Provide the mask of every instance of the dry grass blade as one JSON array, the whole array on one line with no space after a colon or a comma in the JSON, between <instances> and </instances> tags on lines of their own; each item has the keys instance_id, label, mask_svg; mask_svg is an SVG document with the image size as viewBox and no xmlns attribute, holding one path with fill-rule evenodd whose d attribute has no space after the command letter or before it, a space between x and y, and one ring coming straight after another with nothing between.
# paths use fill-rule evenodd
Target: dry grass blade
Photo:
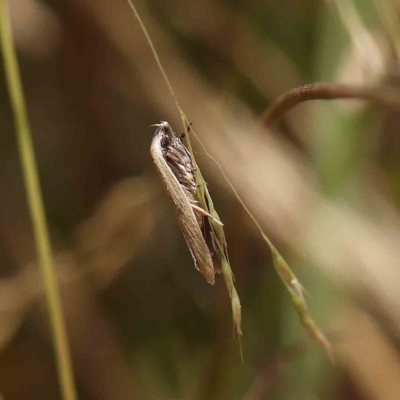
<instances>
[{"instance_id":1,"label":"dry grass blade","mask_svg":"<svg viewBox=\"0 0 400 400\"><path fill-rule=\"evenodd\" d=\"M307 84L290 90L279 97L264 112L260 118L265 125L269 126L277 122L286 113L301 103L312 100L325 100L344 99L365 100L377 105L391 109L396 111L400 111L400 97L398 93L390 89L378 88L369 88L331 82L318 82L320 83Z\"/></svg>"}]
</instances>

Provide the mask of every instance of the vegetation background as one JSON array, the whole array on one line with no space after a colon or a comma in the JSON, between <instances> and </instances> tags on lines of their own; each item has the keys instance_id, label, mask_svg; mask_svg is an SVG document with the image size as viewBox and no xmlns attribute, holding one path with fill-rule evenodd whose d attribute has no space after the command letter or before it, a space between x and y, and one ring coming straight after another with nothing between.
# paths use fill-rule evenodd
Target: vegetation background
<instances>
[{"instance_id":1,"label":"vegetation background","mask_svg":"<svg viewBox=\"0 0 400 400\"><path fill-rule=\"evenodd\" d=\"M357 101L314 102L298 107L273 129L263 128L259 117L277 96L294 87L315 81L334 81L366 86L390 85L395 90L399 85L400 38L398 22L400 3L396 0L281 0L135 1L181 104L206 147L216 157L251 210L290 263L309 294L310 311L333 344L336 362L331 364L321 349L308 338L273 267L269 250L212 162L194 140L196 155L225 228L236 285L242 303L244 363L240 360L237 340L233 340L230 302L221 277L212 288L196 271L148 152L153 132L148 125L167 119L179 133L181 126L179 116L142 33L126 1L63 1L11 0L9 5L54 251L54 265L59 278L79 398L91 400L156 399L242 400L400 399L400 159L399 114ZM0 82L0 359L0 392L5 400L60 398L45 302L16 145L12 115L2 67Z\"/></svg>"}]
</instances>

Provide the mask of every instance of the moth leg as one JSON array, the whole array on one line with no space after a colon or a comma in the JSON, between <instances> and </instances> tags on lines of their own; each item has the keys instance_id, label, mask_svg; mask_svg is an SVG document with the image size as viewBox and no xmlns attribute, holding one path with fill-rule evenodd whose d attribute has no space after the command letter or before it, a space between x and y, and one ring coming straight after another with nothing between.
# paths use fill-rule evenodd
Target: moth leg
<instances>
[{"instance_id":1,"label":"moth leg","mask_svg":"<svg viewBox=\"0 0 400 400\"><path fill-rule=\"evenodd\" d=\"M206 211L200 207L194 204L191 204L192 208L197 211L206 216L210 218L220 225L223 226L223 223L217 219L215 218L210 214Z\"/></svg>"}]
</instances>

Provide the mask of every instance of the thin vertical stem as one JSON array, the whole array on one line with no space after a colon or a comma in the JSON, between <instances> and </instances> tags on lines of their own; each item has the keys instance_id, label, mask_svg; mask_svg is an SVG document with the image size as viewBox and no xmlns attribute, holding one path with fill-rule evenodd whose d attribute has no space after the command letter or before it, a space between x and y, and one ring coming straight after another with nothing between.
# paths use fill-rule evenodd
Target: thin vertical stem
<instances>
[{"instance_id":1,"label":"thin vertical stem","mask_svg":"<svg viewBox=\"0 0 400 400\"><path fill-rule=\"evenodd\" d=\"M3 56L5 73L13 113L18 147L32 223L39 261L43 277L50 322L62 395L64 400L76 400L76 395L66 332L56 278L52 264L52 255L43 202L40 187L38 174L28 120L16 54L13 42L11 28L5 0L0 0L0 30L1 48Z\"/></svg>"}]
</instances>

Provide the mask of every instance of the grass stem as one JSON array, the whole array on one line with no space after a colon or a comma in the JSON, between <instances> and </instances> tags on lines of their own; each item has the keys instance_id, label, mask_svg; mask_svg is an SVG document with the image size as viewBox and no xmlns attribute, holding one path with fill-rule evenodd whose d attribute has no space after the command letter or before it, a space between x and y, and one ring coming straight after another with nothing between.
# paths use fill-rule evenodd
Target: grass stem
<instances>
[{"instance_id":1,"label":"grass stem","mask_svg":"<svg viewBox=\"0 0 400 400\"><path fill-rule=\"evenodd\" d=\"M56 278L53 268L52 255L43 202L40 187L38 173L30 130L17 59L13 41L9 15L5 0L0 0L0 25L1 47L4 63L5 72L14 119L17 142L32 223L38 257L43 277L50 322L62 395L63 400L75 400L77 397L74 383L69 350L66 332Z\"/></svg>"}]
</instances>

